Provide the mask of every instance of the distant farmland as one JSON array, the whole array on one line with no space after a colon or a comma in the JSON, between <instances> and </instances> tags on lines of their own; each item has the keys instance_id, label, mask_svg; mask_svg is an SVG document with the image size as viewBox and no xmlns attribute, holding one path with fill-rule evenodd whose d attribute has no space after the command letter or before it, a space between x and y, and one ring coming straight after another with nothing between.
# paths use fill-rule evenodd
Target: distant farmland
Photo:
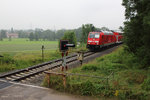
<instances>
[{"instance_id":1,"label":"distant farmland","mask_svg":"<svg viewBox=\"0 0 150 100\"><path fill-rule=\"evenodd\" d=\"M30 41L27 39L12 39L12 41L8 41L8 39L4 39L3 41L0 41L0 53L9 52L19 52L34 51L41 51L42 44L43 45L45 46L45 50L56 50L58 47L58 41Z\"/></svg>"},{"instance_id":2,"label":"distant farmland","mask_svg":"<svg viewBox=\"0 0 150 100\"><path fill-rule=\"evenodd\" d=\"M12 70L26 68L30 66L38 64L44 62L59 58L60 58L61 55L57 49L58 49L58 41L30 41L27 39L12 39L12 41L7 40L9 39L5 39L2 41L0 41L0 55L2 55L4 56L0 58L0 73L3 72L11 71ZM45 46L44 55L44 61L42 61L42 57L41 48L43 44Z\"/></svg>"}]
</instances>

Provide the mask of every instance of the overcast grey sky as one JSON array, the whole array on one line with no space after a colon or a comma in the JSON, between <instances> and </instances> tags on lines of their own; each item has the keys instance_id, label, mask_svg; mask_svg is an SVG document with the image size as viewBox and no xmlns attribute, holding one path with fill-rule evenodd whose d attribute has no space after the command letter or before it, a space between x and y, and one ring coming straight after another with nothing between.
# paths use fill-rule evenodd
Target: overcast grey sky
<instances>
[{"instance_id":1,"label":"overcast grey sky","mask_svg":"<svg viewBox=\"0 0 150 100\"><path fill-rule=\"evenodd\" d=\"M123 25L124 17L124 8L121 4L122 0L0 0L0 29L9 29L12 27L15 29L28 29L32 28L32 29L36 28L49 29L55 29L53 28L60 29L64 28L67 29L71 29L80 27L83 24L91 23L95 25L93 26L100 27L105 26L111 29L118 29L118 27Z\"/></svg>"}]
</instances>

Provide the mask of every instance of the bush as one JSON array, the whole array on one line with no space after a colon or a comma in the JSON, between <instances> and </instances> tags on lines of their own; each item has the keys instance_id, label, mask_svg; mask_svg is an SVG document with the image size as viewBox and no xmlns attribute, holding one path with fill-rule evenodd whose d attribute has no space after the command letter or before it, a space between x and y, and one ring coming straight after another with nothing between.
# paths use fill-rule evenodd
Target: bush
<instances>
[{"instance_id":1,"label":"bush","mask_svg":"<svg viewBox=\"0 0 150 100\"><path fill-rule=\"evenodd\" d=\"M98 95L102 94L106 87L102 84L94 84L95 88L95 93Z\"/></svg>"},{"instance_id":2,"label":"bush","mask_svg":"<svg viewBox=\"0 0 150 100\"><path fill-rule=\"evenodd\" d=\"M5 57L0 58L0 72L4 72L14 70L15 69L14 62L15 64L15 60L9 55L5 54L3 56Z\"/></svg>"},{"instance_id":3,"label":"bush","mask_svg":"<svg viewBox=\"0 0 150 100\"><path fill-rule=\"evenodd\" d=\"M85 64L87 65L82 65L84 66L80 69L83 71L97 71L99 69L97 65L93 64Z\"/></svg>"},{"instance_id":4,"label":"bush","mask_svg":"<svg viewBox=\"0 0 150 100\"><path fill-rule=\"evenodd\" d=\"M88 81L81 83L81 87L80 88L82 95L93 95L95 91L95 88L92 82Z\"/></svg>"},{"instance_id":5,"label":"bush","mask_svg":"<svg viewBox=\"0 0 150 100\"><path fill-rule=\"evenodd\" d=\"M127 77L126 81L130 84L139 84L143 83L143 82L146 77L146 76L142 74L144 73L138 72L131 72L133 71L125 73L127 76L125 77Z\"/></svg>"},{"instance_id":6,"label":"bush","mask_svg":"<svg viewBox=\"0 0 150 100\"><path fill-rule=\"evenodd\" d=\"M129 100L127 99L132 100L148 100L148 93L141 91L139 91L135 90L137 91L133 90L120 90L119 93L118 98L121 100Z\"/></svg>"},{"instance_id":7,"label":"bush","mask_svg":"<svg viewBox=\"0 0 150 100\"><path fill-rule=\"evenodd\" d=\"M47 78L46 76L42 84L42 85L47 87L50 86L48 87L53 88L57 90L63 91L64 89L62 77L60 76L51 75L49 81L50 79L50 84L48 84L47 79Z\"/></svg>"},{"instance_id":8,"label":"bush","mask_svg":"<svg viewBox=\"0 0 150 100\"><path fill-rule=\"evenodd\" d=\"M15 61L10 55L6 54L2 55L5 57L0 58L0 60L2 63L11 64L9 63L13 64Z\"/></svg>"},{"instance_id":9,"label":"bush","mask_svg":"<svg viewBox=\"0 0 150 100\"><path fill-rule=\"evenodd\" d=\"M77 43L77 41L76 36L74 31L67 31L63 34L65 35L61 38L64 40L68 40L70 44L71 43L76 45Z\"/></svg>"},{"instance_id":10,"label":"bush","mask_svg":"<svg viewBox=\"0 0 150 100\"><path fill-rule=\"evenodd\" d=\"M150 77L146 79L145 79L142 85L141 84L142 89L147 90L145 91L150 91Z\"/></svg>"},{"instance_id":11,"label":"bush","mask_svg":"<svg viewBox=\"0 0 150 100\"><path fill-rule=\"evenodd\" d=\"M14 70L15 68L15 66L11 65L3 64L3 66L0 66L0 72L4 72Z\"/></svg>"}]
</instances>

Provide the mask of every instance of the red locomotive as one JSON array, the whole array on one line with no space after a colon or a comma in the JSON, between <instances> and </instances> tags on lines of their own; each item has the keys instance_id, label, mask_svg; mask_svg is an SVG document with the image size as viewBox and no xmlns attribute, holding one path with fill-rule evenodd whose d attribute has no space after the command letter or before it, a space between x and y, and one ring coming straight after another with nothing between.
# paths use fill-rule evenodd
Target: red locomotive
<instances>
[{"instance_id":1,"label":"red locomotive","mask_svg":"<svg viewBox=\"0 0 150 100\"><path fill-rule=\"evenodd\" d=\"M122 37L123 39L122 33L117 32L113 31L102 31L98 32L90 32L88 36L87 44L87 48L91 50L99 50L97 49L112 45L117 43L121 43L122 41Z\"/></svg>"}]
</instances>

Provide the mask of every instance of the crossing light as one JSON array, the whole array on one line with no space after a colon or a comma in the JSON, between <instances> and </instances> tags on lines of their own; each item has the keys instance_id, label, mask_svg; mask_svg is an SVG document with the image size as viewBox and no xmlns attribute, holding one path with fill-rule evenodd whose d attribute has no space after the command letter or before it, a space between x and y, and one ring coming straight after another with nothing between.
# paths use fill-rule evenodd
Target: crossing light
<instances>
[{"instance_id":1,"label":"crossing light","mask_svg":"<svg viewBox=\"0 0 150 100\"><path fill-rule=\"evenodd\" d=\"M68 49L68 47L75 47L75 44L70 44L69 45L68 40L60 40L60 51L67 51Z\"/></svg>"}]
</instances>

